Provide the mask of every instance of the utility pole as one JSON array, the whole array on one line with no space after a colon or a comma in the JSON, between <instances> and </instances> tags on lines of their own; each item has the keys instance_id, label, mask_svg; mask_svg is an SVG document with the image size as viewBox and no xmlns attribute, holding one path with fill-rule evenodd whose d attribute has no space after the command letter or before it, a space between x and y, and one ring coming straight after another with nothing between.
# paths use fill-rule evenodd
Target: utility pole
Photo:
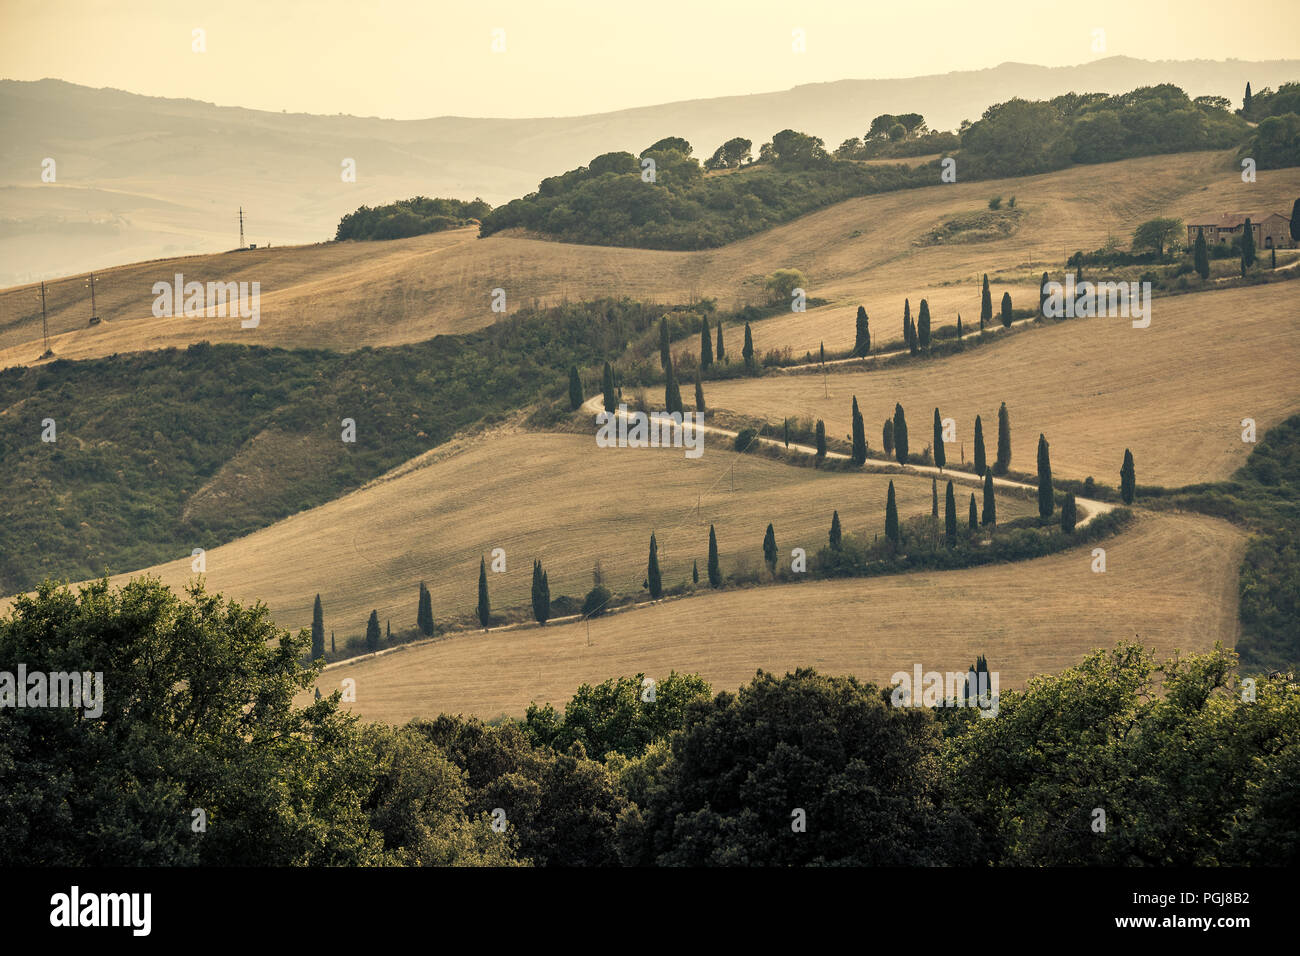
<instances>
[{"instance_id":1,"label":"utility pole","mask_svg":"<svg viewBox=\"0 0 1300 956\"><path fill-rule=\"evenodd\" d=\"M95 294L95 274L91 272L87 281L90 290L92 301L92 314L90 322L91 325L98 324L99 320L97 313Z\"/></svg>"},{"instance_id":2,"label":"utility pole","mask_svg":"<svg viewBox=\"0 0 1300 956\"><path fill-rule=\"evenodd\" d=\"M239 223L240 233L239 248L242 250L246 248L244 230L242 211L242 205L239 209Z\"/></svg>"},{"instance_id":3,"label":"utility pole","mask_svg":"<svg viewBox=\"0 0 1300 956\"><path fill-rule=\"evenodd\" d=\"M41 299L42 321L44 349L42 358L48 357L53 354L49 346L45 284L42 280L40 289Z\"/></svg>"}]
</instances>

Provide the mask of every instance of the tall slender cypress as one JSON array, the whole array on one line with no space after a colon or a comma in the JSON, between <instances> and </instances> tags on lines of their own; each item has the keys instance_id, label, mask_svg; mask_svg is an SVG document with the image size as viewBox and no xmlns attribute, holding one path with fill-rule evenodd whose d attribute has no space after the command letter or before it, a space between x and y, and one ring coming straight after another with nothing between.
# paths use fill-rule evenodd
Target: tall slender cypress
<instances>
[{"instance_id":1,"label":"tall slender cypress","mask_svg":"<svg viewBox=\"0 0 1300 956\"><path fill-rule=\"evenodd\" d=\"M842 535L841 525L837 510L834 511L829 533L829 545L832 550L838 551L841 549Z\"/></svg>"},{"instance_id":2,"label":"tall slender cypress","mask_svg":"<svg viewBox=\"0 0 1300 956\"><path fill-rule=\"evenodd\" d=\"M891 479L888 488L885 522L885 536L896 545L900 542L900 531L894 484Z\"/></svg>"},{"instance_id":3,"label":"tall slender cypress","mask_svg":"<svg viewBox=\"0 0 1300 956\"><path fill-rule=\"evenodd\" d=\"M365 642L368 650L372 652L379 650L381 638L381 631L377 615L377 610L372 610L366 627Z\"/></svg>"},{"instance_id":4,"label":"tall slender cypress","mask_svg":"<svg viewBox=\"0 0 1300 956\"><path fill-rule=\"evenodd\" d=\"M932 478L932 518L937 519L938 517L938 505L937 482L937 478Z\"/></svg>"},{"instance_id":5,"label":"tall slender cypress","mask_svg":"<svg viewBox=\"0 0 1300 956\"><path fill-rule=\"evenodd\" d=\"M933 429L933 458L935 465L942 470L946 464L946 453L944 447L942 422L939 409L937 406L934 410Z\"/></svg>"},{"instance_id":6,"label":"tall slender cypress","mask_svg":"<svg viewBox=\"0 0 1300 956\"><path fill-rule=\"evenodd\" d=\"M1202 280L1208 279L1210 271L1208 248L1204 235L1203 228L1198 227L1198 231L1194 249L1194 268Z\"/></svg>"},{"instance_id":7,"label":"tall slender cypress","mask_svg":"<svg viewBox=\"0 0 1300 956\"><path fill-rule=\"evenodd\" d=\"M534 560L531 593L531 601L535 619L539 624L544 626L550 615L550 599L548 582L539 559Z\"/></svg>"},{"instance_id":8,"label":"tall slender cypress","mask_svg":"<svg viewBox=\"0 0 1300 956\"><path fill-rule=\"evenodd\" d=\"M774 530L773 525L769 522L764 536L763 545L764 560L768 565L770 570L774 573L777 559L777 550L774 535Z\"/></svg>"},{"instance_id":9,"label":"tall slender cypress","mask_svg":"<svg viewBox=\"0 0 1300 956\"><path fill-rule=\"evenodd\" d=\"M904 411L901 405L896 403L896 407L893 422L893 438L896 457L900 464L906 464L908 455L908 434Z\"/></svg>"},{"instance_id":10,"label":"tall slender cypress","mask_svg":"<svg viewBox=\"0 0 1300 956\"><path fill-rule=\"evenodd\" d=\"M490 609L485 560L481 557L478 592L477 617L482 627L486 630L490 621Z\"/></svg>"},{"instance_id":11,"label":"tall slender cypress","mask_svg":"<svg viewBox=\"0 0 1300 956\"><path fill-rule=\"evenodd\" d=\"M894 453L893 423L893 419L886 419L883 424L882 433L882 443L886 456L890 456Z\"/></svg>"},{"instance_id":12,"label":"tall slender cypress","mask_svg":"<svg viewBox=\"0 0 1300 956\"><path fill-rule=\"evenodd\" d=\"M981 418L977 415L975 422L974 441L974 465L976 474L982 477L987 469L985 445L983 435Z\"/></svg>"},{"instance_id":13,"label":"tall slender cypress","mask_svg":"<svg viewBox=\"0 0 1300 956\"><path fill-rule=\"evenodd\" d=\"M583 403L585 399L580 377L577 367L574 364L569 371L569 399L571 410L577 410Z\"/></svg>"},{"instance_id":14,"label":"tall slender cypress","mask_svg":"<svg viewBox=\"0 0 1300 956\"><path fill-rule=\"evenodd\" d=\"M1077 506L1075 497L1073 492L1069 492L1064 497L1061 509L1061 528L1064 534L1072 534L1075 529L1077 518Z\"/></svg>"},{"instance_id":15,"label":"tall slender cypress","mask_svg":"<svg viewBox=\"0 0 1300 956\"><path fill-rule=\"evenodd\" d=\"M726 356L724 345L723 330L723 326L721 318L717 319L715 359L718 363L722 363Z\"/></svg>"},{"instance_id":16,"label":"tall slender cypress","mask_svg":"<svg viewBox=\"0 0 1300 956\"><path fill-rule=\"evenodd\" d=\"M617 407L617 396L615 387L612 367L609 362L605 362L602 375L603 400L605 412L613 413Z\"/></svg>"},{"instance_id":17,"label":"tall slender cypress","mask_svg":"<svg viewBox=\"0 0 1300 956\"><path fill-rule=\"evenodd\" d=\"M1012 308L1012 301L1009 292L1004 292L1001 302L1001 319L1003 326L1009 328L1012 324L1013 319Z\"/></svg>"},{"instance_id":18,"label":"tall slender cypress","mask_svg":"<svg viewBox=\"0 0 1300 956\"><path fill-rule=\"evenodd\" d=\"M431 595L424 582L420 582L417 615L417 627L424 636L432 636L434 632L434 621L431 606Z\"/></svg>"},{"instance_id":19,"label":"tall slender cypress","mask_svg":"<svg viewBox=\"0 0 1300 956\"><path fill-rule=\"evenodd\" d=\"M707 573L709 583L711 587L716 588L720 587L722 583L722 577L720 569L717 541L714 527L711 523L709 534Z\"/></svg>"},{"instance_id":20,"label":"tall slender cypress","mask_svg":"<svg viewBox=\"0 0 1300 956\"><path fill-rule=\"evenodd\" d=\"M1123 501L1127 505L1133 502L1135 495L1135 469L1134 460L1130 450L1126 448L1121 470L1121 493Z\"/></svg>"},{"instance_id":21,"label":"tall slender cypress","mask_svg":"<svg viewBox=\"0 0 1300 956\"><path fill-rule=\"evenodd\" d=\"M1040 517L1045 519L1052 516L1054 509L1054 498L1049 453L1049 447L1044 436L1040 434L1038 449L1038 500Z\"/></svg>"},{"instance_id":22,"label":"tall slender cypress","mask_svg":"<svg viewBox=\"0 0 1300 956\"><path fill-rule=\"evenodd\" d=\"M1038 318L1046 318L1045 305L1049 297L1047 286L1049 282L1048 272L1044 271L1041 276L1040 280L1039 299Z\"/></svg>"},{"instance_id":23,"label":"tall slender cypress","mask_svg":"<svg viewBox=\"0 0 1300 956\"><path fill-rule=\"evenodd\" d=\"M661 369L666 370L670 362L670 340L667 314L661 317L659 328L659 341L660 347Z\"/></svg>"},{"instance_id":24,"label":"tall slender cypress","mask_svg":"<svg viewBox=\"0 0 1300 956\"><path fill-rule=\"evenodd\" d=\"M827 452L827 444L824 420L818 420L816 426L816 466L819 466L825 460Z\"/></svg>"},{"instance_id":25,"label":"tall slender cypress","mask_svg":"<svg viewBox=\"0 0 1300 956\"><path fill-rule=\"evenodd\" d=\"M1256 262L1256 248L1254 240L1252 220L1247 216L1243 225L1241 249L1243 268L1250 268Z\"/></svg>"},{"instance_id":26,"label":"tall slender cypress","mask_svg":"<svg viewBox=\"0 0 1300 956\"><path fill-rule=\"evenodd\" d=\"M1003 475L1008 471L1011 461L1011 447L1009 413L1004 401L1000 408L998 416L998 433L996 457L993 469L995 474Z\"/></svg>"},{"instance_id":27,"label":"tall slender cypress","mask_svg":"<svg viewBox=\"0 0 1300 956\"><path fill-rule=\"evenodd\" d=\"M978 530L978 513L975 493L970 493L969 505L968 530L973 533Z\"/></svg>"},{"instance_id":28,"label":"tall slender cypress","mask_svg":"<svg viewBox=\"0 0 1300 956\"><path fill-rule=\"evenodd\" d=\"M744 332L744 341L742 349L742 355L746 368L752 370L755 368L754 352L750 323L746 322Z\"/></svg>"},{"instance_id":29,"label":"tall slender cypress","mask_svg":"<svg viewBox=\"0 0 1300 956\"><path fill-rule=\"evenodd\" d=\"M697 371L697 380L695 384L695 409L700 412L707 411L702 386L702 381Z\"/></svg>"},{"instance_id":30,"label":"tall slender cypress","mask_svg":"<svg viewBox=\"0 0 1300 956\"><path fill-rule=\"evenodd\" d=\"M953 481L949 480L947 484L945 496L945 531L948 547L956 546L957 522L954 489Z\"/></svg>"},{"instance_id":31,"label":"tall slender cypress","mask_svg":"<svg viewBox=\"0 0 1300 956\"><path fill-rule=\"evenodd\" d=\"M983 499L981 522L982 526L996 526L996 505L993 486L993 475L991 471L986 471L984 476Z\"/></svg>"},{"instance_id":32,"label":"tall slender cypress","mask_svg":"<svg viewBox=\"0 0 1300 956\"><path fill-rule=\"evenodd\" d=\"M859 305L856 315L854 355L860 357L868 355L870 351L869 319L864 307Z\"/></svg>"},{"instance_id":33,"label":"tall slender cypress","mask_svg":"<svg viewBox=\"0 0 1300 956\"><path fill-rule=\"evenodd\" d=\"M852 401L852 451L851 460L854 465L862 466L865 462L867 454L864 423L855 395Z\"/></svg>"},{"instance_id":34,"label":"tall slender cypress","mask_svg":"<svg viewBox=\"0 0 1300 956\"><path fill-rule=\"evenodd\" d=\"M673 363L670 357L666 366L665 395L665 408L670 413L682 413L684 409Z\"/></svg>"},{"instance_id":35,"label":"tall slender cypress","mask_svg":"<svg viewBox=\"0 0 1300 956\"><path fill-rule=\"evenodd\" d=\"M984 274L983 279L981 299L980 324L980 331L984 330L987 322L992 320L993 313L990 289L987 274Z\"/></svg>"},{"instance_id":36,"label":"tall slender cypress","mask_svg":"<svg viewBox=\"0 0 1300 956\"><path fill-rule=\"evenodd\" d=\"M702 370L706 371L713 365L713 348L707 318L701 323L700 344L700 366Z\"/></svg>"},{"instance_id":37,"label":"tall slender cypress","mask_svg":"<svg viewBox=\"0 0 1300 956\"><path fill-rule=\"evenodd\" d=\"M659 599L662 595L662 583L659 565L657 544L655 535L652 531L650 542L647 578L647 585L650 595L654 599Z\"/></svg>"},{"instance_id":38,"label":"tall slender cypress","mask_svg":"<svg viewBox=\"0 0 1300 956\"><path fill-rule=\"evenodd\" d=\"M314 602L311 632L311 656L313 660L318 659L324 656L324 640L322 603L318 593Z\"/></svg>"},{"instance_id":39,"label":"tall slender cypress","mask_svg":"<svg viewBox=\"0 0 1300 956\"><path fill-rule=\"evenodd\" d=\"M928 351L931 343L931 321L930 312L927 300L923 298L920 303L917 322L917 336L919 349Z\"/></svg>"}]
</instances>

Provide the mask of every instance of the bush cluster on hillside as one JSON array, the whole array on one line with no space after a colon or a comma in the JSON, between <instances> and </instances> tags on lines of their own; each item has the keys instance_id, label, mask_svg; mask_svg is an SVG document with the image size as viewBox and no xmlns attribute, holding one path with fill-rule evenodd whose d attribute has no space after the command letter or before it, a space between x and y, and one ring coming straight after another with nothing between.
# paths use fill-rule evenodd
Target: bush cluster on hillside
<instances>
[{"instance_id":1,"label":"bush cluster on hillside","mask_svg":"<svg viewBox=\"0 0 1300 956\"><path fill-rule=\"evenodd\" d=\"M481 219L492 209L489 204L480 199L469 202L453 199L414 197L378 207L361 206L357 210L342 217L336 230L335 240L383 240L403 238L460 227Z\"/></svg>"}]
</instances>

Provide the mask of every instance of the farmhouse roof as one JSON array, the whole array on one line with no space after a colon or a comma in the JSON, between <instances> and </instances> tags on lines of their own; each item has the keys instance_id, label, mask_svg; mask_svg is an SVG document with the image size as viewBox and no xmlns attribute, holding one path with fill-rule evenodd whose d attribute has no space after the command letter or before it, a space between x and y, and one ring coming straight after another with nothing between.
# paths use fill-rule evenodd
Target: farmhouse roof
<instances>
[{"instance_id":1,"label":"farmhouse roof","mask_svg":"<svg viewBox=\"0 0 1300 956\"><path fill-rule=\"evenodd\" d=\"M1190 225L1200 227L1214 227L1220 229L1234 229L1243 226L1246 219L1251 219L1253 225L1274 217L1278 217L1289 223L1289 218L1275 212L1262 215L1251 213L1225 213L1214 219L1206 219L1201 221L1190 223Z\"/></svg>"}]
</instances>

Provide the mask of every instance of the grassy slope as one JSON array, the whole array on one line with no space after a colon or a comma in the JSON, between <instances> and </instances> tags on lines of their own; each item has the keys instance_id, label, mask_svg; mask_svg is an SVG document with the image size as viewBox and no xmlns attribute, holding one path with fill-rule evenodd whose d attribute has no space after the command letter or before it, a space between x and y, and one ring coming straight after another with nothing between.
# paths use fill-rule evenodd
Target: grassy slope
<instances>
[{"instance_id":1,"label":"grassy slope","mask_svg":"<svg viewBox=\"0 0 1300 956\"><path fill-rule=\"evenodd\" d=\"M1039 432L1048 437L1054 473L1116 485L1125 447L1135 454L1138 483L1174 485L1225 478L1243 463L1252 446L1241 441L1240 419L1254 417L1261 432L1300 408L1300 389L1294 374L1300 351L1300 323L1296 322L1292 282L1155 300L1150 328L1134 330L1126 318L1075 319L1027 330L963 354L866 371L822 376L782 375L712 384L705 393L711 409L729 409L779 422L786 415L826 419L829 435L848 432L851 397L856 395L866 418L868 442L879 448L881 424L900 401L908 414L911 443L916 452L930 442L933 407L956 420L968 461L972 457L974 417L981 415L989 456L995 451L997 408L1005 400L1012 420L1012 468L1033 472Z\"/></svg>"},{"instance_id":2,"label":"grassy slope","mask_svg":"<svg viewBox=\"0 0 1300 956\"><path fill-rule=\"evenodd\" d=\"M1228 154L1215 152L1146 158L997 182L949 184L847 201L724 248L688 253L580 246L502 235L478 241L472 228L388 242L289 247L130 265L103 272L96 288L104 324L87 329L88 297L81 277L50 283L51 325L57 355L76 358L187 344L199 340L346 349L416 341L484 326L497 317L489 309L491 288L506 288L511 311L530 301L584 300L616 293L644 301L688 301L692 295L716 297L725 308L762 300L762 277L778 267L798 267L809 277L809 292L835 303L823 310L764 323L755 340L759 351L791 344L800 354L825 339L828 349L851 346L853 313L861 302L892 339L901 325L901 299L929 297L937 325L978 317L978 281L981 273L1007 269L1014 281L996 285L995 298L1008 288L1018 304L1033 300L1033 282L1021 263L1061 263L1066 252L1102 245L1109 232L1125 241L1136 224L1155 215L1187 216L1228 210L1287 209L1300 189L1300 168L1267 172L1254 185L1244 185ZM153 281L170 280L177 270L194 279L260 281L263 319L260 328L245 330L228 318L155 319L150 314ZM982 209L993 194L1015 195L1025 215L1015 235L995 242L921 248L911 243L952 215ZM41 352L39 306L35 286L0 291L0 366L33 362Z\"/></svg>"},{"instance_id":3,"label":"grassy slope","mask_svg":"<svg viewBox=\"0 0 1300 956\"><path fill-rule=\"evenodd\" d=\"M318 684L328 694L347 676L357 680L357 711L367 718L396 722L441 712L521 715L529 701L566 701L581 682L597 682L613 674L699 672L718 690L735 688L761 668L781 673L802 665L886 683L892 673L921 664L924 670L965 670L980 653L986 654L1003 688L1022 685L1033 674L1059 671L1093 648L1138 635L1155 652L1204 650L1220 639L1230 644L1236 637L1236 567L1245 535L1221 520L1189 515L1143 516L1136 527L1107 545L1108 569L1104 575L1091 573L1089 552L1078 549L1031 562L947 572L778 586L685 598L592 621L590 648L583 624L561 624L539 629L461 636L331 668Z\"/></svg>"}]
</instances>

